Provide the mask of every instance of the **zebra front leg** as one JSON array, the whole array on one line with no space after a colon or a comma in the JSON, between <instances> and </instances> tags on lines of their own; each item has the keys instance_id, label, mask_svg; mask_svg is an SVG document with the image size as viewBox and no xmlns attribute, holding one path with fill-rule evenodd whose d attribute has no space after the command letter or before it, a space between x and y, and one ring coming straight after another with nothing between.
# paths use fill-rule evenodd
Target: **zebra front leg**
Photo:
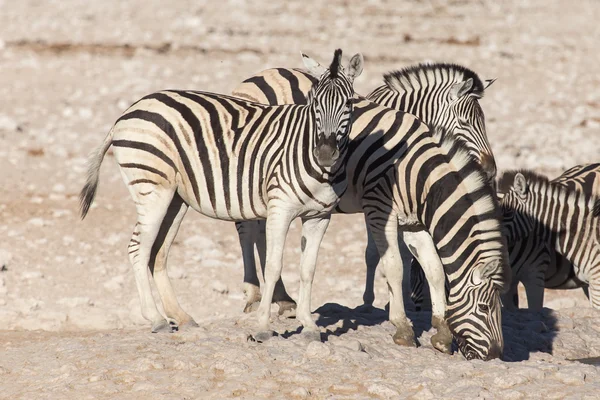
<instances>
[{"instance_id":1,"label":"zebra front leg","mask_svg":"<svg viewBox=\"0 0 600 400\"><path fill-rule=\"evenodd\" d=\"M443 266L434 243L429 233L425 231L419 231L417 232L402 232L402 238L415 258L419 261L426 278L429 284L432 309L432 326L437 329L437 333L431 337L431 343L434 348L444 353L451 354L452 352L451 346L453 337L448 326L445 318L446 308L446 291L445 286L446 278Z\"/></svg>"},{"instance_id":2,"label":"zebra front leg","mask_svg":"<svg viewBox=\"0 0 600 400\"><path fill-rule=\"evenodd\" d=\"M372 307L374 300L374 283L376 271L380 258L376 245L367 223L366 222L368 241L365 252L366 274L365 288L363 295L363 300L364 306ZM366 221L366 214L365 219Z\"/></svg>"},{"instance_id":3,"label":"zebra front leg","mask_svg":"<svg viewBox=\"0 0 600 400\"><path fill-rule=\"evenodd\" d=\"M244 271L244 291L246 302L243 312L248 313L256 310L261 299L260 287L260 283L258 278L255 260L254 248L256 237L262 233L258 228L260 221L244 221L235 223L242 252Z\"/></svg>"},{"instance_id":4,"label":"zebra front leg","mask_svg":"<svg viewBox=\"0 0 600 400\"><path fill-rule=\"evenodd\" d=\"M398 218L394 215L386 216L387 221L381 222L382 218L379 210L364 210L369 218L369 227L381 258L384 273L386 277L390 299L389 320L397 329L393 337L394 342L399 345L416 347L416 342L411 322L407 318L405 310L402 289L404 274L404 267L403 262L398 245Z\"/></svg>"},{"instance_id":5,"label":"zebra front leg","mask_svg":"<svg viewBox=\"0 0 600 400\"><path fill-rule=\"evenodd\" d=\"M297 310L297 318L302 324L304 328L302 334L312 341L320 341L320 334L319 329L312 318L311 309L311 299L312 285L316 268L318 253L322 239L326 231L330 221L330 214L324 218L303 219L302 232L302 255L300 264L301 276L298 307Z\"/></svg>"},{"instance_id":6,"label":"zebra front leg","mask_svg":"<svg viewBox=\"0 0 600 400\"><path fill-rule=\"evenodd\" d=\"M165 313L170 324L175 328L181 329L187 327L198 327L198 325L191 316L182 309L178 301L174 291L168 274L167 263L168 253L182 221L187 211L188 206L179 195L175 193L160 227L157 237L153 245L149 264L150 270L153 275L158 292L160 296Z\"/></svg>"},{"instance_id":7,"label":"zebra front leg","mask_svg":"<svg viewBox=\"0 0 600 400\"><path fill-rule=\"evenodd\" d=\"M276 282L273 298L273 302L277 303L279 307L278 315L283 315L289 318L295 317L296 313L296 303L288 294L281 278ZM264 271L266 259L266 222L262 220L257 222L257 230L258 230L255 241L261 265L262 272L264 278Z\"/></svg>"},{"instance_id":8,"label":"zebra front leg","mask_svg":"<svg viewBox=\"0 0 600 400\"><path fill-rule=\"evenodd\" d=\"M264 277L264 289L260 304L257 312L258 322L258 332L254 337L257 342L264 342L274 335L274 332L269 329L270 309L276 283L280 279L283 263L283 253L286 237L292 220L295 216L284 208L277 208L273 206L269 208L266 224L266 240L267 244Z\"/></svg>"},{"instance_id":9,"label":"zebra front leg","mask_svg":"<svg viewBox=\"0 0 600 400\"><path fill-rule=\"evenodd\" d=\"M545 287L545 277L544 273L546 269L545 266L541 270L529 271L529 274L522 277L521 280L525 289L528 305L528 309L535 311L541 311L543 307Z\"/></svg>"},{"instance_id":10,"label":"zebra front leg","mask_svg":"<svg viewBox=\"0 0 600 400\"><path fill-rule=\"evenodd\" d=\"M502 295L502 301L504 308L510 311L514 311L519 308L518 289L518 284L519 282L516 276L513 274L509 288L507 292Z\"/></svg>"}]
</instances>

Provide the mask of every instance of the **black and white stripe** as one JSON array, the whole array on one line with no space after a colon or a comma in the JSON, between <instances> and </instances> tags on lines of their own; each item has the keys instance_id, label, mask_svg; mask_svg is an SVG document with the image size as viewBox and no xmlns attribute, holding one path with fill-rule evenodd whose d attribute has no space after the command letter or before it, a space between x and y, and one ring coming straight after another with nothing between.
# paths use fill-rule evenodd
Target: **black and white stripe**
<instances>
[{"instance_id":1,"label":"black and white stripe","mask_svg":"<svg viewBox=\"0 0 600 400\"><path fill-rule=\"evenodd\" d=\"M274 287L281 274L283 245L290 223L295 217L302 217L305 224L312 227L316 245L311 248L311 257L316 257L320 241L327 227L330 213L346 188L345 161L352 110L353 80L362 70L362 58L359 54L353 57L347 70L340 66L341 50L336 50L331 67L323 70L319 80L309 93L307 105L268 106L242 100L234 97L195 91L168 90L148 95L131 106L117 121L92 161L86 183L81 193L82 218L86 215L93 200L98 183L100 163L111 144L123 178L136 205L138 218L129 247L129 254L134 270L144 317L152 322L153 331L170 329L169 324L183 325L196 323L179 305L167 274L166 261L169 249L188 207L213 218L232 221L266 219L266 252L265 293L259 311L260 339L268 337L269 311ZM167 319L160 314L153 299L147 273L149 267L153 275ZM312 320L300 318L308 331L316 331L317 327ZM304 63L310 68L316 63L304 55ZM308 297L308 305L299 304L299 309L311 309Z\"/></svg>"},{"instance_id":2,"label":"black and white stripe","mask_svg":"<svg viewBox=\"0 0 600 400\"><path fill-rule=\"evenodd\" d=\"M436 271L428 271L441 287L441 296L436 297L432 323L439 330L432 340L437 349L449 351L451 336L447 329L445 319L456 336L461 350L469 358L489 359L500 356L503 346L500 319L500 292L506 279L508 266L506 248L501 232L494 192L487 183L487 177L461 144L448 135L442 140L433 136L427 126L412 115L391 110L364 99L358 99L354 106L347 167L349 187L334 211L345 213L364 213L373 244L377 247L390 288L390 319L398 329L394 337L397 343L414 344L414 334L406 318L402 296L402 262L398 245L399 234L417 253L424 249L420 244L424 235L435 251L438 246L440 257L436 255L440 268ZM260 101L279 101L283 99L297 99L310 88L311 76L297 70L270 69L243 82L233 93L239 96ZM443 292L445 272L450 280L450 294L447 307ZM239 238L243 242L252 239L248 236ZM256 271L246 269L246 277ZM252 246L246 246L246 252L253 250ZM247 288L254 284L247 280Z\"/></svg>"},{"instance_id":3,"label":"black and white stripe","mask_svg":"<svg viewBox=\"0 0 600 400\"><path fill-rule=\"evenodd\" d=\"M558 289L584 288L593 307L600 308L600 233L599 228L600 200L600 164L588 164L574 167L552 181L542 176L529 171L509 172L503 175L500 186L500 191L509 237L509 248L513 280L509 291L506 295L505 303L509 308L518 307L517 284L521 281L525 287L529 309L542 310L545 288Z\"/></svg>"}]
</instances>

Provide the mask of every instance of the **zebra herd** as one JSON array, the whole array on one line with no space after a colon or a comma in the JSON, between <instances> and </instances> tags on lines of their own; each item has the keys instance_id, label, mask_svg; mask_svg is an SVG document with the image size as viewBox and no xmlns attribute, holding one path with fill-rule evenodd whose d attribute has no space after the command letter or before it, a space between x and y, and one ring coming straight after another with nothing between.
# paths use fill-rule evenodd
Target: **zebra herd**
<instances>
[{"instance_id":1,"label":"zebra herd","mask_svg":"<svg viewBox=\"0 0 600 400\"><path fill-rule=\"evenodd\" d=\"M411 270L412 298L420 304L425 278L431 289L432 325L438 332L430 339L434 348L450 354L454 338L459 351L468 359L491 359L501 357L504 343L501 324L501 307L515 308L517 281L524 282L530 307L541 308L544 288L584 287L594 308L600 306L600 164L577 167L553 181L529 171L506 171L496 185L496 166L485 128L484 114L478 101L493 81L482 81L472 70L452 64L419 65L385 75L384 84L365 97L353 93L353 80L362 73L363 59L360 54L353 56L347 66L342 66L341 51L337 49L328 68L303 54L305 70L280 68L266 70L244 81L230 96L194 91L164 91L148 95L129 107L119 118L92 159L81 197L82 218L88 213L98 185L100 164L111 145L123 178L136 205L138 218L129 246L129 257L133 267L144 317L151 322L153 333L198 325L179 305L167 273L167 255L188 207L210 217L235 222L242 250L247 313L257 307L258 329L253 338L260 343L274 335L269 328L270 303L277 302L281 313L294 312L309 340L320 340L319 328L312 319L310 301L318 251L332 213L364 213L367 229L365 305L374 303L374 271L380 262L387 281L390 301L389 319L396 328L394 343L407 346L416 346L414 331L406 315L402 291L404 268L401 250L407 249L414 258ZM290 224L298 216L302 222L299 298L297 305L285 289L281 279L283 247ZM166 316L158 312L146 271L151 271ZM256 247L265 278L261 294L254 256Z\"/></svg>"}]
</instances>

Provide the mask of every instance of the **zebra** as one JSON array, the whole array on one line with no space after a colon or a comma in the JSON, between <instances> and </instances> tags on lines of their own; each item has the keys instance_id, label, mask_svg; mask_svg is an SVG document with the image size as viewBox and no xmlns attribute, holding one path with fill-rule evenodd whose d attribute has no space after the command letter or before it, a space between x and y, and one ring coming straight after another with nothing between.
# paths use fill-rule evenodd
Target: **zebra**
<instances>
[{"instance_id":1,"label":"zebra","mask_svg":"<svg viewBox=\"0 0 600 400\"><path fill-rule=\"evenodd\" d=\"M513 276L513 280L503 302L509 310L518 307L517 285L520 280L525 286L529 309L542 310L544 295L544 288L561 289L583 288L593 307L600 308L600 235L598 218L600 209L600 164L589 164L573 167L551 182L545 177L528 171L508 172L503 175L500 185L500 192L509 234L509 254Z\"/></svg>"},{"instance_id":2,"label":"zebra","mask_svg":"<svg viewBox=\"0 0 600 400\"><path fill-rule=\"evenodd\" d=\"M397 329L393 339L397 344L414 345L414 334L406 317L402 295L403 264L398 245L398 237L405 241L416 256L427 257L418 246L420 236L426 235L439 247L444 269L426 270L428 280L443 289L432 294L433 300L432 324L438 331L431 340L436 349L447 352L451 349L452 333L456 336L459 349L467 358L489 359L501 356L503 345L500 318L500 293L509 276L506 244L501 233L498 205L486 175L472 158L460 141L436 131L436 138L431 133L431 128L410 114L383 107L357 95L352 116L351 140L347 168L349 188L334 211L340 213L364 213L368 228L380 254L390 290L390 319ZM314 80L311 75L299 70L279 68L264 71L246 80L232 92L236 96L270 104L287 99L302 103ZM252 294L258 293L258 278L246 279L256 273L254 261L250 266L245 261L253 256L252 239L260 241L260 228L254 226L239 230L244 254L246 287L256 287ZM386 171L380 167L394 156L390 146L385 146L385 138L405 143L406 149L395 166ZM450 294L447 306L443 293L445 273L449 276ZM380 169L380 173L369 176L369 169ZM247 294L247 310L254 299ZM408 122L387 123L390 118ZM304 249L306 236L304 235L300 246ZM248 232L259 236L252 238Z\"/></svg>"},{"instance_id":3,"label":"zebra","mask_svg":"<svg viewBox=\"0 0 600 400\"><path fill-rule=\"evenodd\" d=\"M266 219L266 251L265 294L258 310L258 342L274 335L269 329L269 312L274 285L281 275L283 248L286 234L293 219L301 216L304 228L311 231L312 243L303 256L312 259L316 257L321 239L328 225L330 213L347 187L345 165L353 97L353 80L362 73L363 59L359 53L352 57L346 70L340 65L342 52L338 49L329 68L319 68L320 78L309 94L306 105L266 106L223 95L196 91L168 90L151 94L134 103L117 121L91 160L86 183L80 194L82 218L86 216L97 189L100 166L105 153L111 145L123 178L136 205L138 218L129 246L129 257L133 266L144 318L152 322L152 332L170 331L172 327L197 326L196 322L180 307L168 277L166 266L168 252L188 207L212 218L231 221ZM310 297L301 295L297 316L308 332L319 331L310 316L301 313L310 308ZM148 267L153 275L167 319L160 314L153 299L147 273ZM311 264L312 271L302 270L302 293L309 292L315 268ZM318 64L303 53L303 62L309 69Z\"/></svg>"},{"instance_id":4,"label":"zebra","mask_svg":"<svg viewBox=\"0 0 600 400\"><path fill-rule=\"evenodd\" d=\"M415 65L384 74L384 84L373 90L367 98L383 106L411 113L434 127L443 127L448 133L461 140L471 154L482 167L486 174L490 185L494 188L497 169L492 150L487 137L485 126L485 117L479 102L485 91L496 79L482 80L475 72L463 66L449 63L432 63ZM419 261L433 263L429 268L442 268L436 256L420 260L414 256L410 270L410 297L419 311L424 300L425 275ZM379 257L373 242L369 236L365 257L367 266L367 282L363 298L365 304L372 304L374 297L374 279ZM436 250L427 236L423 235L419 248L423 249L422 253L435 254ZM440 287L433 290L442 290Z\"/></svg>"},{"instance_id":5,"label":"zebra","mask_svg":"<svg viewBox=\"0 0 600 400\"><path fill-rule=\"evenodd\" d=\"M460 65L444 63L432 63L413 66L383 75L385 84L375 89L367 98L383 106L411 113L430 125L444 128L448 133L464 142L471 156L475 158L485 172L489 183L494 187L496 174L496 166L485 128L485 117L478 100L483 97L485 91L496 79L482 81L474 71ZM275 68L264 71L248 79L233 91L233 95L268 104L279 104L298 103L317 79L300 69ZM245 279L246 304L245 311L250 311L255 303L260 300L260 291L257 284L258 279L253 271L255 267L253 247L250 243L260 226L256 226L254 231L248 227L238 228L246 270ZM376 269L380 259L372 235L368 231L368 242L365 254L367 269L365 290L362 298L365 305L372 305L374 300L374 281ZM427 234L413 234L411 246L420 248L420 262L430 262L429 270L442 269L435 247ZM418 310L423 300L423 286L426 278L416 256L411 267L411 297ZM277 287L276 296L282 314L292 309L294 304L280 280ZM434 290L445 291L444 286Z\"/></svg>"}]
</instances>

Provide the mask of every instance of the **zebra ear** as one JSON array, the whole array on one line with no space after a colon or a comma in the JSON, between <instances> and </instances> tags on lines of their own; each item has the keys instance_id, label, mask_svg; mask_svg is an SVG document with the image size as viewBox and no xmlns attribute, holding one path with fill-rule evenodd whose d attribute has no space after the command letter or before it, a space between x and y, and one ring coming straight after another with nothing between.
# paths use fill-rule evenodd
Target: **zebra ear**
<instances>
[{"instance_id":1,"label":"zebra ear","mask_svg":"<svg viewBox=\"0 0 600 400\"><path fill-rule=\"evenodd\" d=\"M349 62L347 70L348 70L347 77L352 81L362 73L363 69L364 60L362 54L358 53L353 56Z\"/></svg>"},{"instance_id":2,"label":"zebra ear","mask_svg":"<svg viewBox=\"0 0 600 400\"><path fill-rule=\"evenodd\" d=\"M501 264L499 259L494 259L476 268L473 274L473 283L478 284L486 280L490 279L496 275L503 273Z\"/></svg>"},{"instance_id":3,"label":"zebra ear","mask_svg":"<svg viewBox=\"0 0 600 400\"><path fill-rule=\"evenodd\" d=\"M319 64L319 63L302 52L301 53L302 57L305 68L307 69L310 74L318 78L319 78L324 74L327 69Z\"/></svg>"},{"instance_id":4,"label":"zebra ear","mask_svg":"<svg viewBox=\"0 0 600 400\"><path fill-rule=\"evenodd\" d=\"M517 173L514 178L513 185L513 187L518 196L523 199L526 198L528 189L528 185L526 179L523 174L519 173Z\"/></svg>"},{"instance_id":5,"label":"zebra ear","mask_svg":"<svg viewBox=\"0 0 600 400\"><path fill-rule=\"evenodd\" d=\"M451 86L450 91L450 97L451 101L454 101L465 95L472 89L473 84L473 80L474 79L470 78L465 81L456 83Z\"/></svg>"},{"instance_id":6,"label":"zebra ear","mask_svg":"<svg viewBox=\"0 0 600 400\"><path fill-rule=\"evenodd\" d=\"M492 78L494 79L489 79L485 80L485 82L484 91L495 82L497 78Z\"/></svg>"}]
</instances>

